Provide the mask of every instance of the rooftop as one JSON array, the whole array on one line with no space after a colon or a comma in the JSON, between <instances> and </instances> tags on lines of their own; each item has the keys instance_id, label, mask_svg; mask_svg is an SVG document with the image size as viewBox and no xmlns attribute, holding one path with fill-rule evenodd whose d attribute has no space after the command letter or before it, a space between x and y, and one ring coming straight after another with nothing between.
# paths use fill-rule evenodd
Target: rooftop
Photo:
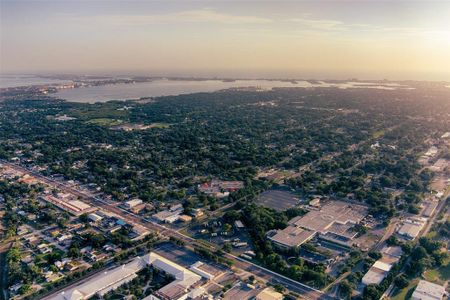
<instances>
[{"instance_id":1,"label":"rooftop","mask_svg":"<svg viewBox=\"0 0 450 300\"><path fill-rule=\"evenodd\" d=\"M50 298L50 300L76 300L87 299L96 294L104 295L108 292L133 279L137 276L136 273L147 265L145 261L141 257L137 257L133 260L126 264L97 274L92 277L90 277L88 281L84 281L72 288L65 290Z\"/></svg>"},{"instance_id":2,"label":"rooftop","mask_svg":"<svg viewBox=\"0 0 450 300\"><path fill-rule=\"evenodd\" d=\"M305 215L294 218L289 222L289 226L283 230L277 231L277 233L267 238L275 242L288 247L293 247L298 246L312 238L317 233L324 235L331 234L337 238L341 238L347 240L351 240L357 234L352 229L353 225L359 223L367 214L367 208L361 205L357 205L341 201L330 201L319 210L312 210Z\"/></svg>"},{"instance_id":3,"label":"rooftop","mask_svg":"<svg viewBox=\"0 0 450 300\"><path fill-rule=\"evenodd\" d=\"M145 257L145 260L154 267L167 273L173 276L175 279L174 281L158 290L156 293L172 299L177 298L187 292L189 288L201 280L201 276L200 276L185 268L157 254L152 252Z\"/></svg>"},{"instance_id":4,"label":"rooftop","mask_svg":"<svg viewBox=\"0 0 450 300\"><path fill-rule=\"evenodd\" d=\"M308 240L314 237L317 232L300 228L293 226L289 226L283 230L277 231L276 234L268 238L276 243L286 246L291 247L296 247L302 244Z\"/></svg>"},{"instance_id":5,"label":"rooftop","mask_svg":"<svg viewBox=\"0 0 450 300\"><path fill-rule=\"evenodd\" d=\"M441 300L443 297L445 293L445 289L443 286L436 284L423 280L421 280L417 286L412 296L412 300Z\"/></svg>"}]
</instances>

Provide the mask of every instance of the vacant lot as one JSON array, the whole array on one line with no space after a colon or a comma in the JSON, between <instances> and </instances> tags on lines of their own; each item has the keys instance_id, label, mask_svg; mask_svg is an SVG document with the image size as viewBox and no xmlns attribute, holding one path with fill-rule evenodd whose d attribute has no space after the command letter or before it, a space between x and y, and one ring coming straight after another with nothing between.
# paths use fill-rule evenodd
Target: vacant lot
<instances>
[{"instance_id":1,"label":"vacant lot","mask_svg":"<svg viewBox=\"0 0 450 300\"><path fill-rule=\"evenodd\" d=\"M276 190L270 190L272 191L267 191L261 194L257 200L257 204L280 211L283 211L293 207L297 206L299 202L299 198L295 195L291 193L286 191Z\"/></svg>"}]
</instances>

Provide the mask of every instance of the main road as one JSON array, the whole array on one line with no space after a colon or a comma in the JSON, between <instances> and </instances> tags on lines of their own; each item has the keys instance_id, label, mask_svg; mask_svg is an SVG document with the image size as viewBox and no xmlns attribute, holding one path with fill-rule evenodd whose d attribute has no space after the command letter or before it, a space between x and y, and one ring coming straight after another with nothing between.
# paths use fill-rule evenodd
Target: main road
<instances>
[{"instance_id":1,"label":"main road","mask_svg":"<svg viewBox=\"0 0 450 300\"><path fill-rule=\"evenodd\" d=\"M42 175L29 168L25 167L2 160L0 160L1 163L18 171L32 175L40 181L48 185L59 189L67 193L73 194L91 205L116 214L130 223L134 224L138 224L147 228L165 237L173 237L183 241L188 246L194 247L197 246L205 247L205 243L202 243L173 229L165 227L155 222L150 221L139 216L122 208L115 202L109 202L77 189L64 183ZM232 261L234 267L255 275L269 282L278 283L284 286L289 290L298 294L305 299L319 299L330 300L334 298L312 287L291 279L285 276L243 259L225 252L224 257ZM212 245L208 245L211 251L218 250Z\"/></svg>"}]
</instances>

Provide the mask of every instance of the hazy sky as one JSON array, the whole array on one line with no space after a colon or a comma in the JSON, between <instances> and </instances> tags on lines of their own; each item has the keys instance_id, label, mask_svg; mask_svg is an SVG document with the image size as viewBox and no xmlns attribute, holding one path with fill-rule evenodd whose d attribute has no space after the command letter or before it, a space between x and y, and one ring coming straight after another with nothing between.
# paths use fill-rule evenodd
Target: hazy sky
<instances>
[{"instance_id":1,"label":"hazy sky","mask_svg":"<svg viewBox=\"0 0 450 300\"><path fill-rule=\"evenodd\" d=\"M345 1L166 1L77 1L1 0L1 50L0 54L1 72L98 72L139 71L143 73L229 75L323 77L353 76L379 78L434 79L450 80L450 1Z\"/></svg>"}]
</instances>

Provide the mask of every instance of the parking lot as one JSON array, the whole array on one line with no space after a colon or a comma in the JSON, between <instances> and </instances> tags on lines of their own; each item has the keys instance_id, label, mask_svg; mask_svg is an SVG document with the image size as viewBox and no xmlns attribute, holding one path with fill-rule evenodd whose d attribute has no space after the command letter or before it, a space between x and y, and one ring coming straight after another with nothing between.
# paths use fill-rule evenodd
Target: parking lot
<instances>
[{"instance_id":1,"label":"parking lot","mask_svg":"<svg viewBox=\"0 0 450 300\"><path fill-rule=\"evenodd\" d=\"M279 211L283 211L296 206L299 204L300 200L296 195L287 191L277 190L271 190L262 193L256 200L257 204Z\"/></svg>"}]
</instances>

